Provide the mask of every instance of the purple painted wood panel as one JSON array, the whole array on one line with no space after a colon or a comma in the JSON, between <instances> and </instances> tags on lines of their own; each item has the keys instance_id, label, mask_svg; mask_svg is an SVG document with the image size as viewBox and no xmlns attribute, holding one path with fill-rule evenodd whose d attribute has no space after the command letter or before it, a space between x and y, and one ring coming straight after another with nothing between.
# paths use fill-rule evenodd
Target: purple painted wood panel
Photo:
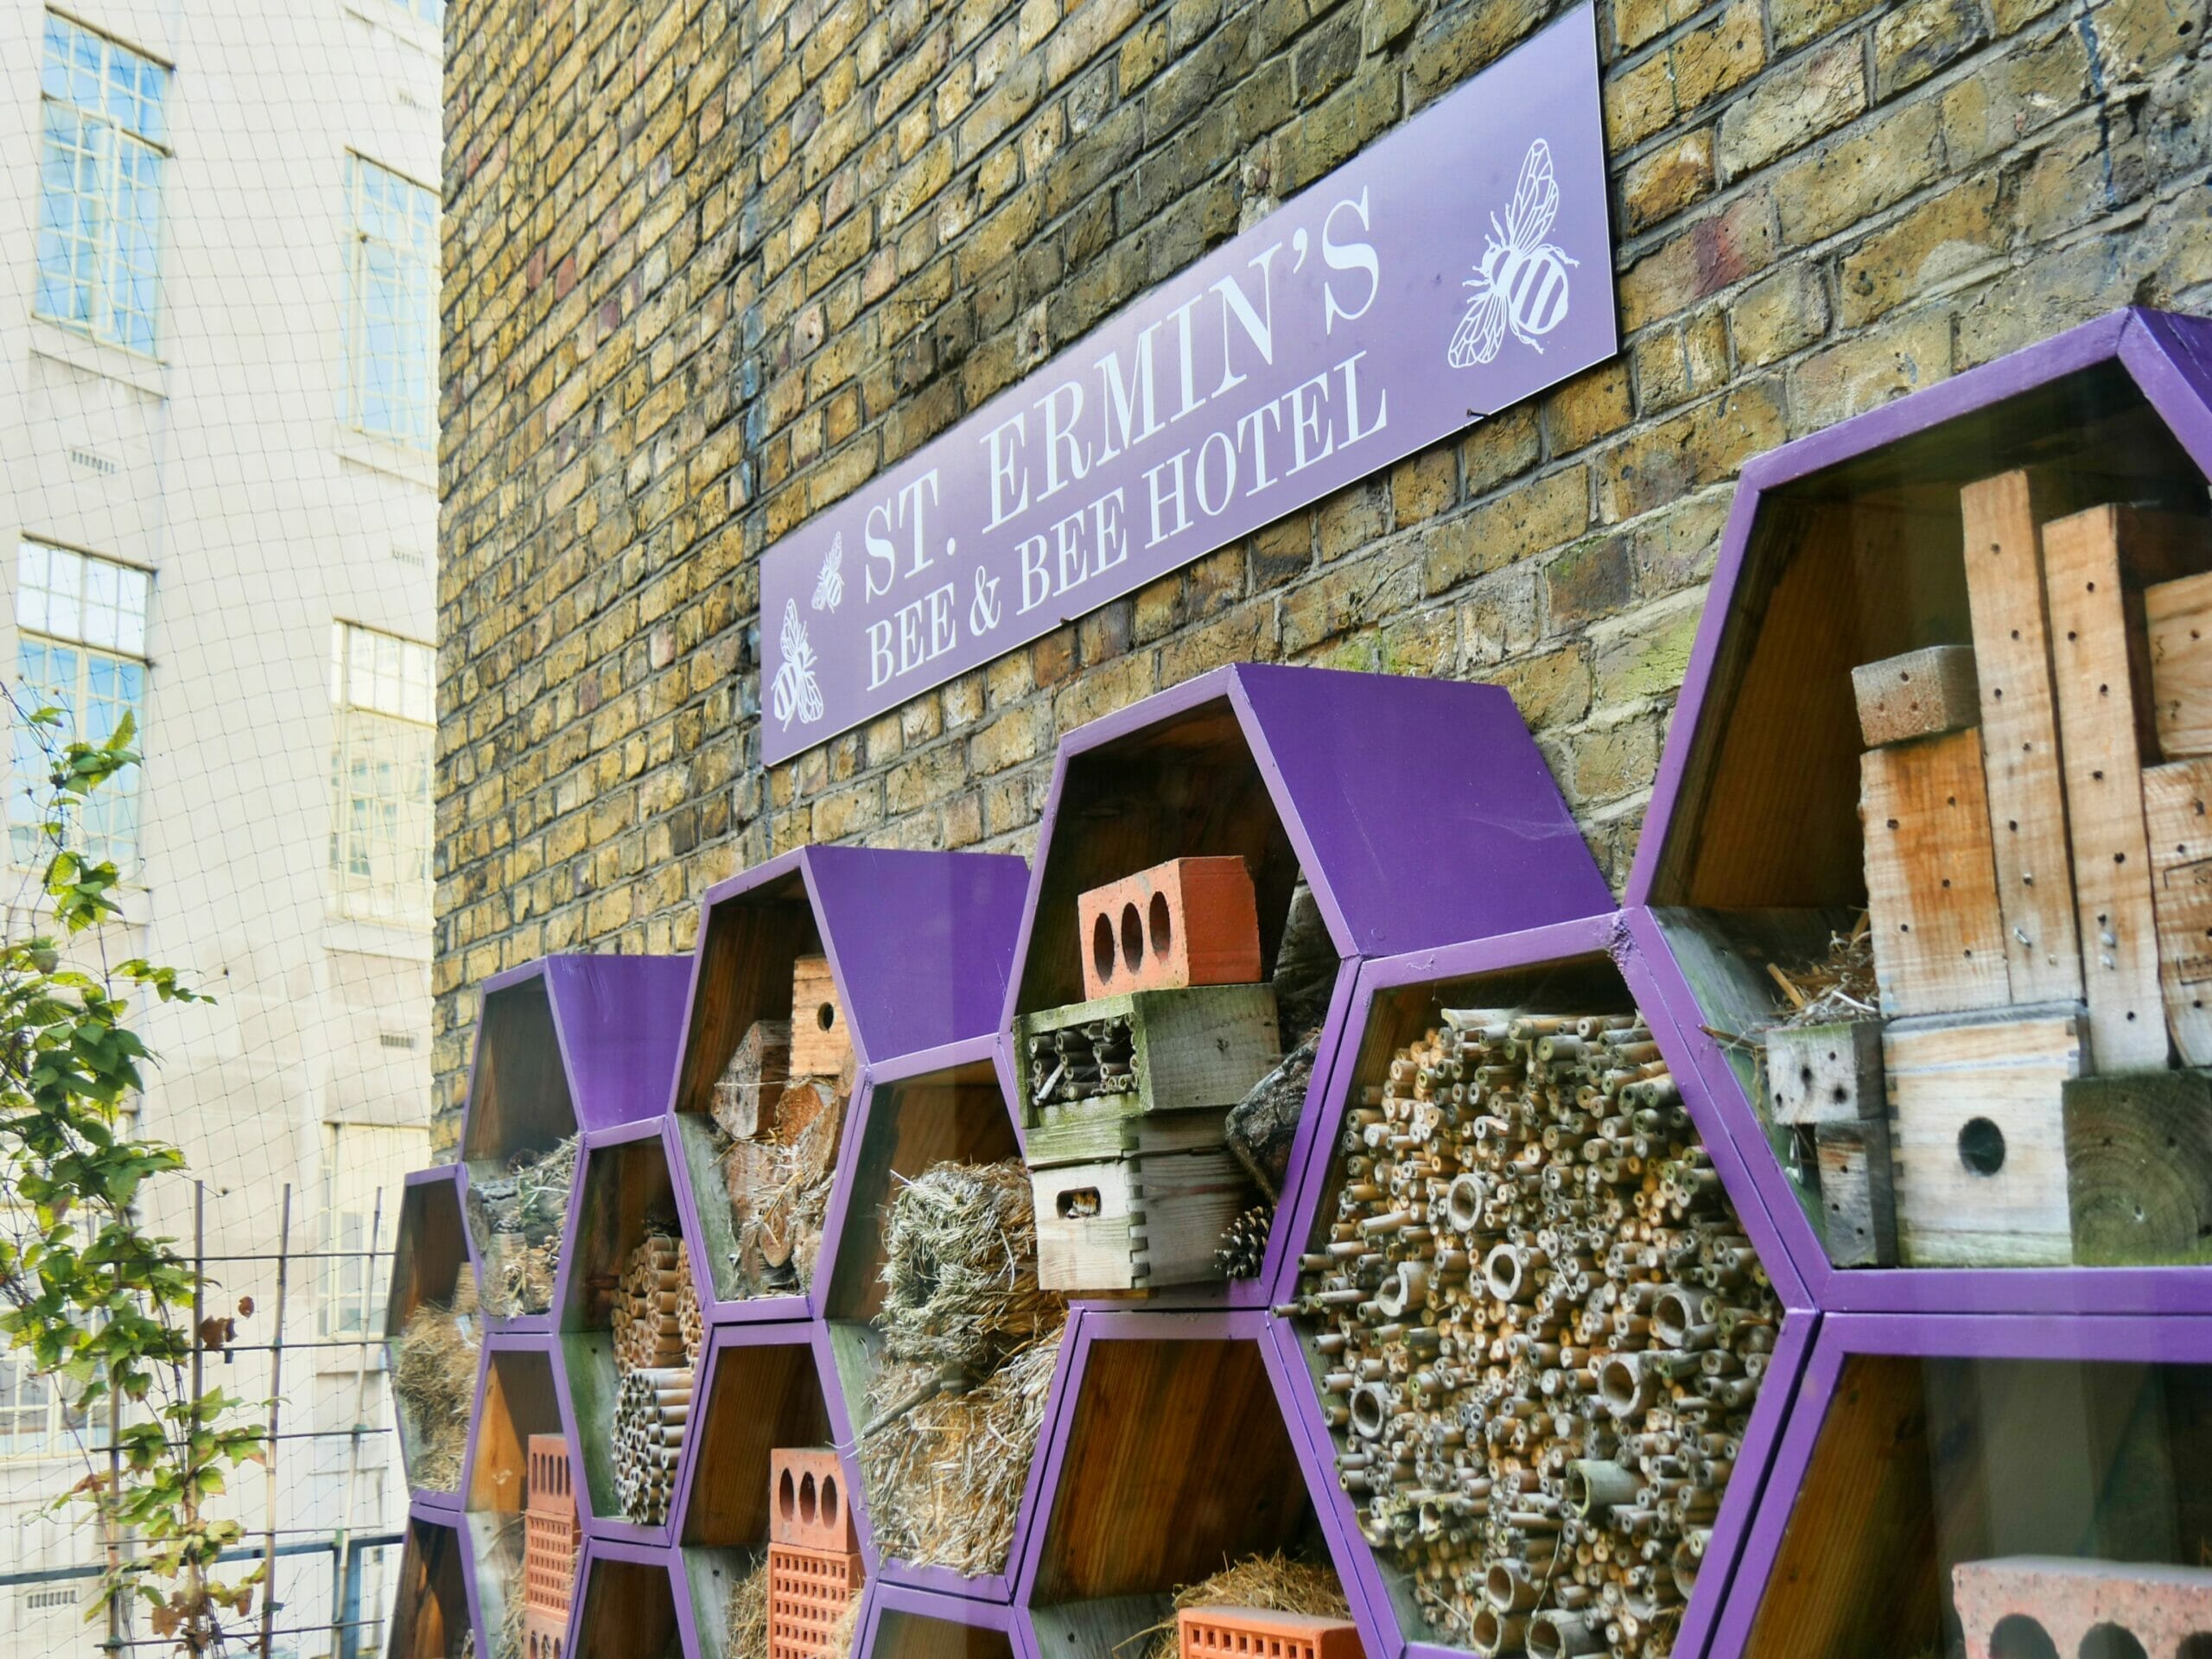
<instances>
[{"instance_id":1,"label":"purple painted wood panel","mask_svg":"<svg viewBox=\"0 0 2212 1659\"><path fill-rule=\"evenodd\" d=\"M669 1529L671 1538L679 1541L693 1530L691 1508L702 1481L721 1484L741 1478L754 1478L766 1491L770 1474L765 1461L760 1470L739 1471L702 1467L702 1424L707 1419L709 1401L717 1388L730 1386L725 1371L753 1351L767 1348L805 1348L845 1471L848 1496L863 1557L871 1573L876 1567L860 1497L862 1490L850 1436L839 1426L835 1363L827 1327L820 1320L808 1319L772 1323L726 1325L712 1329L696 1370L694 1408L680 1453ZM766 1537L734 1545L712 1547L751 1548L766 1544Z\"/></svg>"},{"instance_id":2,"label":"purple painted wood panel","mask_svg":"<svg viewBox=\"0 0 2212 1659\"><path fill-rule=\"evenodd\" d=\"M2115 362L2126 372L2200 469L2212 477L2212 321L2128 308L1762 454L1744 467L1709 588L1709 596L1672 721L1625 898L1630 907L1674 902L1673 896L1653 892L1660 861L1669 839L1687 828L1677 820L1692 804L1682 800L1685 773L1711 702L1719 707L1714 676L1725 636L1732 625L1750 625L1732 614L1763 494L2072 375Z\"/></svg>"},{"instance_id":3,"label":"purple painted wood panel","mask_svg":"<svg viewBox=\"0 0 2212 1659\"><path fill-rule=\"evenodd\" d=\"M1014 1659L1041 1659L1027 1618L1010 1605L940 1593L887 1576L872 1579L866 1588L851 1659L900 1659L897 1648L885 1645L891 1635L884 1629L887 1620L906 1618L931 1620L971 1630L995 1632L1007 1639Z\"/></svg>"},{"instance_id":4,"label":"purple painted wood panel","mask_svg":"<svg viewBox=\"0 0 2212 1659\"><path fill-rule=\"evenodd\" d=\"M1938 1314L1891 1313L1827 1314L1821 1319L1796 1396L1776 1448L1765 1497L1758 1511L1707 1649L1713 1659L1739 1659L1756 1623L1760 1600L1775 1568L1791 1517L1848 1358L1861 1354L1936 1358L2123 1362L2200 1365L2212 1363L2212 1319L2202 1315Z\"/></svg>"},{"instance_id":5,"label":"purple painted wood panel","mask_svg":"<svg viewBox=\"0 0 2212 1659\"><path fill-rule=\"evenodd\" d=\"M691 970L689 956L630 957L580 955L548 957L543 965L566 1069L581 1127L591 1130L658 1113L666 1101L683 1034L683 997Z\"/></svg>"},{"instance_id":6,"label":"purple painted wood panel","mask_svg":"<svg viewBox=\"0 0 2212 1659\"><path fill-rule=\"evenodd\" d=\"M1344 963L1318 1048L1315 1073L1277 1217L1298 1216L1317 1111L1340 1041L1357 960L1611 912L1611 895L1510 694L1494 686L1249 663L1215 670L1089 723L1061 741L1020 925L1016 963L999 1022L1001 1076L1009 1100L1019 1099L1011 1039L1036 922L1062 836L1088 833L1095 821L1062 816L1071 766L1215 703L1233 715L1271 805L1313 892ZM1154 1308L1264 1308L1290 1246L1280 1224L1273 1229L1258 1280L1161 1287L1147 1300Z\"/></svg>"}]
</instances>

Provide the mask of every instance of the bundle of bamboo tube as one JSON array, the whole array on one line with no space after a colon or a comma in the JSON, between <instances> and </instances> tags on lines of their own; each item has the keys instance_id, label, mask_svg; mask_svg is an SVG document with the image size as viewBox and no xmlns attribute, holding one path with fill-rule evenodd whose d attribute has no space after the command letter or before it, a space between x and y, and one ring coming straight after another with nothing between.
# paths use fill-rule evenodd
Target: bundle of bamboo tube
<instances>
[{"instance_id":1,"label":"bundle of bamboo tube","mask_svg":"<svg viewBox=\"0 0 2212 1659\"><path fill-rule=\"evenodd\" d=\"M1472 1008L1442 1011L1442 1024L1392 1058L1387 1084L1364 1090L1347 1116L1338 1209L1321 1250L1302 1256L1299 1300L1280 1311L1316 1325L1325 1410L1336 1433L1339 1476L1370 1541L1404 1566L1432 1624L1484 1656L1667 1655L1778 1331L1779 1307L1647 1029L1636 1015L1567 1017Z\"/></svg>"},{"instance_id":2,"label":"bundle of bamboo tube","mask_svg":"<svg viewBox=\"0 0 2212 1659\"><path fill-rule=\"evenodd\" d=\"M688 1254L679 1239L663 1233L649 1233L628 1256L612 1299L611 1324L618 1366L626 1371L683 1364L696 1357L696 1344L686 1329L697 1322L696 1292L691 1284ZM692 1304L690 1321L684 1315L685 1302Z\"/></svg>"},{"instance_id":3,"label":"bundle of bamboo tube","mask_svg":"<svg viewBox=\"0 0 2212 1659\"><path fill-rule=\"evenodd\" d=\"M618 1393L614 1420L616 1492L623 1514L632 1521L656 1525L665 1522L674 1493L679 1454L690 1413L694 1383L694 1370L689 1365L630 1370L622 1376Z\"/></svg>"}]
</instances>

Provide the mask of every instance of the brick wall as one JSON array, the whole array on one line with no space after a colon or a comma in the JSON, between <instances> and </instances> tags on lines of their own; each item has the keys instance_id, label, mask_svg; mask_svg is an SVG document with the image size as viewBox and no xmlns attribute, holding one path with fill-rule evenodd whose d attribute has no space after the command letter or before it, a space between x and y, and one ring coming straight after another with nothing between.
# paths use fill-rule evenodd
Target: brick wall
<instances>
[{"instance_id":1,"label":"brick wall","mask_svg":"<svg viewBox=\"0 0 2212 1659\"><path fill-rule=\"evenodd\" d=\"M1058 734L1221 662L1255 658L1495 680L1512 689L1615 883L1625 874L1737 468L1747 456L2131 301L2212 310L2212 76L2200 69L2202 0L1611 1L1599 10L1624 350L1618 359L764 775L759 763L757 556L771 543L1496 57L1556 10L1531 0L454 0L448 23L435 1060L445 1122L458 1107L478 980L548 950L689 949L708 883L809 839L1028 851Z\"/></svg>"}]
</instances>

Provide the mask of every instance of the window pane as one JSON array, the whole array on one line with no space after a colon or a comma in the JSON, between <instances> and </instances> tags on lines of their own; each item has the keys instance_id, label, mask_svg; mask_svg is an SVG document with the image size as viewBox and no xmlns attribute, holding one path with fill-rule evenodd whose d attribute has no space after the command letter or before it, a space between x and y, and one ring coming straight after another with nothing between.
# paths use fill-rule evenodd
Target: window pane
<instances>
[{"instance_id":1,"label":"window pane","mask_svg":"<svg viewBox=\"0 0 2212 1659\"><path fill-rule=\"evenodd\" d=\"M39 314L143 352L154 349L161 155L167 72L149 59L51 14L46 20L41 77L44 107L35 308Z\"/></svg>"},{"instance_id":2,"label":"window pane","mask_svg":"<svg viewBox=\"0 0 2212 1659\"><path fill-rule=\"evenodd\" d=\"M361 429L427 448L431 444L435 384L436 203L432 193L357 156L349 158L349 199L353 218L346 276L348 418Z\"/></svg>"},{"instance_id":3,"label":"window pane","mask_svg":"<svg viewBox=\"0 0 2212 1659\"><path fill-rule=\"evenodd\" d=\"M332 769L334 798L330 856L336 903L343 913L414 922L428 921L429 912L429 856L433 732L428 721L429 652L421 644L348 625L340 625L333 667L339 702Z\"/></svg>"}]
</instances>

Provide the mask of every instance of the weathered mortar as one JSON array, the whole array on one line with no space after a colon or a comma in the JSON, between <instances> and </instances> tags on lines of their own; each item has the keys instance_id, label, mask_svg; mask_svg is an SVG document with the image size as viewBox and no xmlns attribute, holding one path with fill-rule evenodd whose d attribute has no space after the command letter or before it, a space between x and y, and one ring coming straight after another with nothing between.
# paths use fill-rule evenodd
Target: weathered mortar
<instances>
[{"instance_id":1,"label":"weathered mortar","mask_svg":"<svg viewBox=\"0 0 2212 1659\"><path fill-rule=\"evenodd\" d=\"M2212 302L2212 75L2200 67L2202 0L1927 0L1891 7L1859 0L1611 0L1599 6L1624 351L1618 359L764 775L759 765L757 557L764 547L1502 53L1557 9L1532 0L760 0L754 4L454 0L448 17L435 1059L447 1138L459 1103L478 980L544 951L688 950L709 882L809 839L1028 851L1058 734L1223 661L1259 658L1494 680L1512 689L1615 882L1625 874L1737 468L1751 454L2132 301L2204 310Z\"/></svg>"}]
</instances>

